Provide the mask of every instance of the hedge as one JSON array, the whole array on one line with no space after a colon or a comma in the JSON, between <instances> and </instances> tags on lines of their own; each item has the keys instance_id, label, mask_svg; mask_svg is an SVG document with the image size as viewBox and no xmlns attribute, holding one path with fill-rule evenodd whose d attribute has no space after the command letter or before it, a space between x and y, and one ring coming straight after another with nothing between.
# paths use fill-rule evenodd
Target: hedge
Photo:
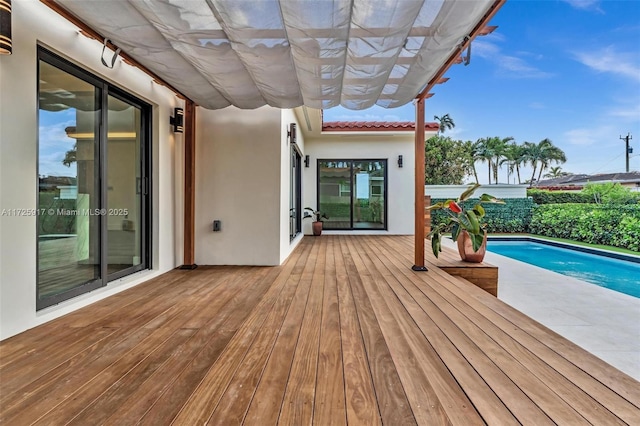
<instances>
[{"instance_id":1,"label":"hedge","mask_svg":"<svg viewBox=\"0 0 640 426\"><path fill-rule=\"evenodd\" d=\"M527 189L527 196L532 197L535 204L539 205L548 204L577 203L595 203L594 197L588 194L583 193L579 191L570 192L542 190L536 189Z\"/></svg>"},{"instance_id":2,"label":"hedge","mask_svg":"<svg viewBox=\"0 0 640 426\"><path fill-rule=\"evenodd\" d=\"M529 198L519 198L515 199L504 199L505 204L493 204L487 203L483 204L486 214L483 220L487 225L487 231L491 233L526 233L528 231L532 216L532 210L534 206L533 200ZM432 226L440 223L446 221L447 213L442 210L433 210L431 213ZM477 203L478 199L470 199L465 202L465 207L471 207ZM446 199L432 199L431 203L434 204L446 201Z\"/></svg>"},{"instance_id":3,"label":"hedge","mask_svg":"<svg viewBox=\"0 0 640 426\"><path fill-rule=\"evenodd\" d=\"M38 231L39 235L63 234L75 234L76 230L76 217L71 215L66 215L48 214L51 209L57 212L58 209L72 210L76 209L76 199L59 199L54 192L39 192L39 208L43 213L38 216Z\"/></svg>"},{"instance_id":4,"label":"hedge","mask_svg":"<svg viewBox=\"0 0 640 426\"><path fill-rule=\"evenodd\" d=\"M564 238L588 243L614 246L640 252L640 205L612 205L590 204L546 204L535 207L532 218L530 228L531 233L552 237Z\"/></svg>"}]
</instances>

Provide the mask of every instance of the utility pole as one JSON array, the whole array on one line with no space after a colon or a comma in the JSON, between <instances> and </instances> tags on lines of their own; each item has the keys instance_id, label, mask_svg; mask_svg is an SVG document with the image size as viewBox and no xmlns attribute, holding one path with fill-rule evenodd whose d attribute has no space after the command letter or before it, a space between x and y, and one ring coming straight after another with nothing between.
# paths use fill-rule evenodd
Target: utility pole
<instances>
[{"instance_id":1,"label":"utility pole","mask_svg":"<svg viewBox=\"0 0 640 426\"><path fill-rule=\"evenodd\" d=\"M620 140L624 140L626 143L625 153L626 155L626 171L628 174L629 170L629 159L630 155L633 151L633 149L629 146L629 142L632 138L632 137L629 132L625 137L620 136Z\"/></svg>"}]
</instances>

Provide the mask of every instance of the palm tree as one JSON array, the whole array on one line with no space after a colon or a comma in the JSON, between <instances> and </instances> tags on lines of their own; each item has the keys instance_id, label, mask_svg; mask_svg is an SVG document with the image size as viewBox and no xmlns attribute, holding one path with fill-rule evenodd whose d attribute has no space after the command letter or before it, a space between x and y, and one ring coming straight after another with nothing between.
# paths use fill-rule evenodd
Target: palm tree
<instances>
[{"instance_id":1,"label":"palm tree","mask_svg":"<svg viewBox=\"0 0 640 426\"><path fill-rule=\"evenodd\" d=\"M466 143L469 148L471 160L471 167L476 183L479 183L479 181L475 164L478 161L483 161L482 149L482 145L479 140L475 142L468 141Z\"/></svg>"},{"instance_id":2,"label":"palm tree","mask_svg":"<svg viewBox=\"0 0 640 426\"><path fill-rule=\"evenodd\" d=\"M438 133L442 133L442 134L448 129L452 129L456 126L453 120L449 115L450 114L446 114L441 117L437 116L434 116L434 120L438 121L439 125L439 128Z\"/></svg>"},{"instance_id":3,"label":"palm tree","mask_svg":"<svg viewBox=\"0 0 640 426\"><path fill-rule=\"evenodd\" d=\"M538 176L538 182L541 179L543 171L548 168L551 162L559 163L563 163L567 161L564 151L557 147L549 140L550 146L549 144L543 152L544 155L541 161L541 165Z\"/></svg>"},{"instance_id":4,"label":"palm tree","mask_svg":"<svg viewBox=\"0 0 640 426\"><path fill-rule=\"evenodd\" d=\"M477 153L477 157L479 161L484 162L486 161L488 165L488 182L491 186L492 162L493 156L494 154L492 148L490 147L489 140L491 138L480 138L475 142Z\"/></svg>"},{"instance_id":5,"label":"palm tree","mask_svg":"<svg viewBox=\"0 0 640 426\"><path fill-rule=\"evenodd\" d=\"M543 171L549 166L551 162L562 163L566 162L566 155L562 150L554 145L552 141L546 138L536 144L534 143L525 143L526 149L526 159L534 166L530 183L533 184L535 177L536 171L538 171L538 182L540 179ZM538 163L540 167L538 170Z\"/></svg>"},{"instance_id":6,"label":"palm tree","mask_svg":"<svg viewBox=\"0 0 640 426\"><path fill-rule=\"evenodd\" d=\"M491 164L493 173L494 183L498 185L498 173L501 163L502 158L505 156L509 142L513 141L513 137L502 138L495 136L496 137L487 138L486 141L490 151L492 152L492 159Z\"/></svg>"},{"instance_id":7,"label":"palm tree","mask_svg":"<svg viewBox=\"0 0 640 426\"><path fill-rule=\"evenodd\" d=\"M501 164L506 163L508 168L507 181L508 183L510 179L510 174L516 172L519 185L521 182L520 171L520 167L525 160L524 155L524 149L523 145L520 145L515 142L513 142L507 146L504 154L504 158L501 162Z\"/></svg>"},{"instance_id":8,"label":"palm tree","mask_svg":"<svg viewBox=\"0 0 640 426\"><path fill-rule=\"evenodd\" d=\"M556 178L566 176L568 175L568 173L561 170L563 169L559 166L554 166L549 169L549 172L544 175L544 177L549 178Z\"/></svg>"}]
</instances>

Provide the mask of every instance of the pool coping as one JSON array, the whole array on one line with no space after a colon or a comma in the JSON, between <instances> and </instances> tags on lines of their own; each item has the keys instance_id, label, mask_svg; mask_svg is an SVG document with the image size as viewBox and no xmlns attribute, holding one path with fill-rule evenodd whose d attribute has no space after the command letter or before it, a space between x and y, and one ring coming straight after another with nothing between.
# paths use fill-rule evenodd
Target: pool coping
<instances>
[{"instance_id":1,"label":"pool coping","mask_svg":"<svg viewBox=\"0 0 640 426\"><path fill-rule=\"evenodd\" d=\"M533 236L517 236L495 235L489 235L487 238L488 241L518 241L535 242L557 247L564 248L591 254L600 255L606 257L627 261L640 264L640 255L625 254L602 249L587 247L563 242L559 242Z\"/></svg>"}]
</instances>

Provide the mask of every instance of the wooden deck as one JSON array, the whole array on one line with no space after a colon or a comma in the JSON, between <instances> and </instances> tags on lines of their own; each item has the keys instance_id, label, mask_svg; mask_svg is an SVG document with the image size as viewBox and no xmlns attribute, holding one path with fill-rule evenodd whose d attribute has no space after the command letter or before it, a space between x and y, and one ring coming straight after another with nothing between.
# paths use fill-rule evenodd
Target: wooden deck
<instances>
[{"instance_id":1,"label":"wooden deck","mask_svg":"<svg viewBox=\"0 0 640 426\"><path fill-rule=\"evenodd\" d=\"M432 267L429 272L412 272L412 237L328 236L306 238L281 267L201 267L193 271L177 270L0 343L0 424L15 425L100 424L193 425L207 423L215 425L252 424L323 425L554 424L640 424L640 384L466 281Z\"/></svg>"}]
</instances>

